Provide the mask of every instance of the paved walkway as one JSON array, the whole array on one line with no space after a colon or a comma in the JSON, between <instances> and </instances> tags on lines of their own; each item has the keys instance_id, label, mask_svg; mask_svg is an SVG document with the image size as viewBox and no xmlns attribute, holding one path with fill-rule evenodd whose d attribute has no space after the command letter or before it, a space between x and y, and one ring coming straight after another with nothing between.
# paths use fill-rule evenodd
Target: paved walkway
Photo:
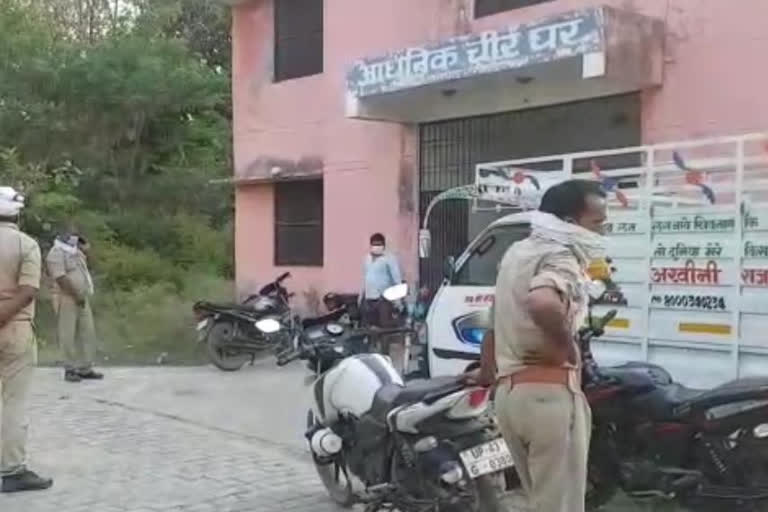
<instances>
[{"instance_id":1,"label":"paved walkway","mask_svg":"<svg viewBox=\"0 0 768 512\"><path fill-rule=\"evenodd\" d=\"M0 512L146 512L175 511L198 512L335 512L340 510L329 501L309 460L301 434L307 395L303 382L304 371L298 366L278 370L272 365L261 364L229 375L210 368L136 368L108 369L104 382L64 383L58 370L41 369L37 376L31 413L32 426L30 443L32 468L56 480L51 491L0 496Z\"/></svg>"}]
</instances>

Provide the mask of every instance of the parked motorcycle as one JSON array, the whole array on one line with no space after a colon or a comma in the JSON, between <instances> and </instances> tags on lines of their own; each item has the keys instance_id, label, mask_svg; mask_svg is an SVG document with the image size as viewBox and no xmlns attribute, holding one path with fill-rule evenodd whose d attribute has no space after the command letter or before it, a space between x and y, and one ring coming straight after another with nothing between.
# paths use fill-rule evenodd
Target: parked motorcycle
<instances>
[{"instance_id":1,"label":"parked motorcycle","mask_svg":"<svg viewBox=\"0 0 768 512\"><path fill-rule=\"evenodd\" d=\"M292 295L281 284L290 277L290 273L284 273L274 281L266 285L256 294L251 295L242 304L214 303L199 300L192 308L197 319L198 341L206 344L208 357L212 364L224 371L237 371L249 360L252 365L257 355L270 350L281 349L287 342L286 336L266 336L254 325L257 321L268 316L277 316L291 322L289 301Z\"/></svg>"},{"instance_id":2,"label":"parked motorcycle","mask_svg":"<svg viewBox=\"0 0 768 512\"><path fill-rule=\"evenodd\" d=\"M593 510L609 501L619 488L633 498L662 498L695 510L731 511L768 511L768 377L738 379L710 390L689 389L674 381L669 373L660 366L635 362L608 368L599 367L592 356L591 341L603 334L605 326L617 313L613 310L579 332L584 364L583 387L592 409L594 426L590 451L587 507Z\"/></svg>"},{"instance_id":3,"label":"parked motorcycle","mask_svg":"<svg viewBox=\"0 0 768 512\"><path fill-rule=\"evenodd\" d=\"M500 483L504 481L500 472L512 465L511 455L487 413L488 389L469 388L452 377L404 383L387 357L366 352L365 340L372 334L364 329L347 329L331 320L315 333L310 333L319 323L306 330L291 350L278 356L278 365L284 365L296 359L311 361L316 379L313 386L314 405L307 415L307 438L319 476L334 501L347 508L357 503L364 504L366 512L397 509L403 512L500 512ZM256 325L266 333L277 333L283 328L279 320L267 317ZM384 292L387 300L401 300L407 293L407 285L398 285ZM393 335L411 328L377 330L376 334Z\"/></svg>"}]
</instances>

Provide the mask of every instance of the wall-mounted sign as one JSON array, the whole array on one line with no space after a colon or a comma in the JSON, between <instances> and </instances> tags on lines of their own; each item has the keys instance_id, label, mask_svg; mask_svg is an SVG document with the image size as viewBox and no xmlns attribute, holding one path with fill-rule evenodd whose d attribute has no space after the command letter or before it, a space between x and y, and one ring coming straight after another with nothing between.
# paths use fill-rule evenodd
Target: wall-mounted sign
<instances>
[{"instance_id":1,"label":"wall-mounted sign","mask_svg":"<svg viewBox=\"0 0 768 512\"><path fill-rule=\"evenodd\" d=\"M763 287L768 286L768 268L744 268L741 272L742 285L751 286Z\"/></svg>"},{"instance_id":2,"label":"wall-mounted sign","mask_svg":"<svg viewBox=\"0 0 768 512\"><path fill-rule=\"evenodd\" d=\"M645 223L634 221L618 221L616 222L609 222L604 225L605 233L608 235L631 234L641 234L646 232L646 227Z\"/></svg>"},{"instance_id":3,"label":"wall-mounted sign","mask_svg":"<svg viewBox=\"0 0 768 512\"><path fill-rule=\"evenodd\" d=\"M710 260L702 266L697 267L695 260L688 259L684 266L660 267L651 267L651 278L652 282L662 284L710 285L716 285L720 284L720 275L723 271L718 266L716 261Z\"/></svg>"},{"instance_id":4,"label":"wall-mounted sign","mask_svg":"<svg viewBox=\"0 0 768 512\"><path fill-rule=\"evenodd\" d=\"M694 310L709 311L729 311L729 306L725 296L721 295L716 295L685 293L653 293L650 298L650 307L653 308Z\"/></svg>"},{"instance_id":5,"label":"wall-mounted sign","mask_svg":"<svg viewBox=\"0 0 768 512\"><path fill-rule=\"evenodd\" d=\"M653 258L669 258L674 260L678 260L684 258L711 258L715 259L725 257L723 245L719 242L710 242L694 244L687 244L683 242L669 243L658 242L654 249Z\"/></svg>"},{"instance_id":6,"label":"wall-mounted sign","mask_svg":"<svg viewBox=\"0 0 768 512\"><path fill-rule=\"evenodd\" d=\"M347 75L347 89L358 98L478 75L514 69L600 51L604 45L603 27L604 21L602 9L596 8L567 13L535 23L457 37L436 44L409 48L383 56L363 59L355 63Z\"/></svg>"},{"instance_id":7,"label":"wall-mounted sign","mask_svg":"<svg viewBox=\"0 0 768 512\"><path fill-rule=\"evenodd\" d=\"M673 218L658 219L653 221L652 226L653 232L657 234L672 233L703 233L734 232L736 225L736 218L732 215L698 215L694 216L677 216Z\"/></svg>"},{"instance_id":8,"label":"wall-mounted sign","mask_svg":"<svg viewBox=\"0 0 768 512\"><path fill-rule=\"evenodd\" d=\"M768 210L764 209L759 209L746 212L743 217L743 224L744 230L749 232L754 231L761 231L768 230Z\"/></svg>"},{"instance_id":9,"label":"wall-mounted sign","mask_svg":"<svg viewBox=\"0 0 768 512\"><path fill-rule=\"evenodd\" d=\"M753 240L748 240L744 242L743 251L743 257L753 259L761 259L768 258L768 240L763 241Z\"/></svg>"}]
</instances>

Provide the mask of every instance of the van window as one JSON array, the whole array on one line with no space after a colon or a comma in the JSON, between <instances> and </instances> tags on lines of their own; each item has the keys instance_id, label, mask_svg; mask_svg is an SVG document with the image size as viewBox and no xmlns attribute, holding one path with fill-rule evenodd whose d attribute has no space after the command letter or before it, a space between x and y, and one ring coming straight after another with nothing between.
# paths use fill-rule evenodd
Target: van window
<instances>
[{"instance_id":1,"label":"van window","mask_svg":"<svg viewBox=\"0 0 768 512\"><path fill-rule=\"evenodd\" d=\"M497 278L498 266L507 249L514 243L527 237L530 233L530 226L525 224L497 227L487 233L475 244L469 257L455 274L452 284L462 286L494 286Z\"/></svg>"}]
</instances>

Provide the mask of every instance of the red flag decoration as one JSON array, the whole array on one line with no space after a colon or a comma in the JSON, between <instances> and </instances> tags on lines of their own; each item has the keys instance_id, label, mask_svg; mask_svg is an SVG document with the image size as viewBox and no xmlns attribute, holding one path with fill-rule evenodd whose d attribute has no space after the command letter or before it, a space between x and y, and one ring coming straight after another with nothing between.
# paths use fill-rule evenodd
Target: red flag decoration
<instances>
[{"instance_id":1,"label":"red flag decoration","mask_svg":"<svg viewBox=\"0 0 768 512\"><path fill-rule=\"evenodd\" d=\"M685 177L686 183L700 188L705 197L709 200L711 204L715 204L716 200L714 192L708 185L704 184L704 180L705 176L703 172L692 168L688 166L680 154L676 150L673 154L673 161L678 168L686 173Z\"/></svg>"},{"instance_id":2,"label":"red flag decoration","mask_svg":"<svg viewBox=\"0 0 768 512\"><path fill-rule=\"evenodd\" d=\"M530 181L532 185L537 189L535 190L540 190L540 184L538 180L534 176L527 174L521 170L517 170L512 176L513 182L519 185L526 181L526 180Z\"/></svg>"},{"instance_id":3,"label":"red flag decoration","mask_svg":"<svg viewBox=\"0 0 768 512\"><path fill-rule=\"evenodd\" d=\"M593 174L600 182L604 190L608 193L613 193L622 206L626 208L629 204L628 199L624 193L618 188L618 179L603 176L600 168L594 160L590 160L590 166Z\"/></svg>"}]
</instances>

